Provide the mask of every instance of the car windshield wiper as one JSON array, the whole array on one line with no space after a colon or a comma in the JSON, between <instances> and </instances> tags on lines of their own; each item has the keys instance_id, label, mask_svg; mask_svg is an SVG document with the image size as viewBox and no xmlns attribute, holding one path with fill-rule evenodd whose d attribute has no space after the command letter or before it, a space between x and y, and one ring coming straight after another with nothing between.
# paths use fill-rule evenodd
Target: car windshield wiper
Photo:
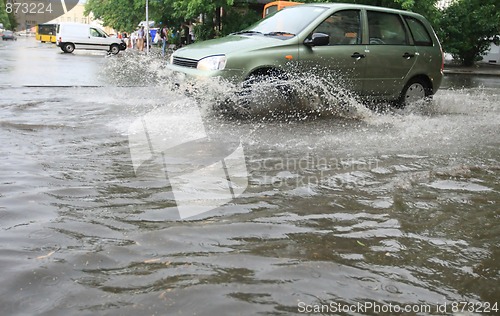
<instances>
[{"instance_id":1,"label":"car windshield wiper","mask_svg":"<svg viewBox=\"0 0 500 316\"><path fill-rule=\"evenodd\" d=\"M295 36L295 34L288 32L279 31L277 32L270 32L263 35L267 36Z\"/></svg>"},{"instance_id":2,"label":"car windshield wiper","mask_svg":"<svg viewBox=\"0 0 500 316\"><path fill-rule=\"evenodd\" d=\"M255 31L249 30L245 30L247 31L241 31L233 33L231 34L234 35L249 35L262 34L262 32Z\"/></svg>"}]
</instances>

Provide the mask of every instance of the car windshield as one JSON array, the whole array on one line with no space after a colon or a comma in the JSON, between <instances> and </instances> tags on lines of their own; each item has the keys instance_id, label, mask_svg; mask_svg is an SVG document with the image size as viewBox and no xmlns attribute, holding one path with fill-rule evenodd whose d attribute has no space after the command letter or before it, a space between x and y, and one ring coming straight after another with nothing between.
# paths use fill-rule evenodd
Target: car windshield
<instances>
[{"instance_id":1,"label":"car windshield","mask_svg":"<svg viewBox=\"0 0 500 316\"><path fill-rule=\"evenodd\" d=\"M297 5L298 6L289 7L281 10L258 22L239 34L260 34L275 36L292 36L297 34L313 21L326 10L326 8L320 7L307 6Z\"/></svg>"}]
</instances>

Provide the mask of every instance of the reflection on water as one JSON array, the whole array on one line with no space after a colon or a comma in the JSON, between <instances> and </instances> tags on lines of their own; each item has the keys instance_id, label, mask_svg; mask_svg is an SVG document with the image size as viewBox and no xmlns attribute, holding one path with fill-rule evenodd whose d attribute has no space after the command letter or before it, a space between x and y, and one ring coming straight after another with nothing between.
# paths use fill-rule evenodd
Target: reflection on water
<instances>
[{"instance_id":1,"label":"reflection on water","mask_svg":"<svg viewBox=\"0 0 500 316\"><path fill-rule=\"evenodd\" d=\"M382 113L369 111L352 101L353 111L335 113L327 118L280 120L232 120L213 114L209 99L189 98L173 88L170 75L160 65L152 80L165 88L156 90L146 87L122 88L79 88L63 94L52 88L2 88L0 96L0 137L2 144L0 178L0 224L2 281L0 303L2 314L44 314L48 315L89 314L135 315L146 314L251 315L261 313L280 315L298 313L306 304L353 304L370 302L403 306L431 306L434 314L439 304L463 301L495 303L500 295L499 279L500 235L498 205L500 95L497 88L439 90L432 105ZM235 138L242 141L248 172L248 187L242 195L219 208L187 220L180 220L172 192L160 161L152 160L142 173L135 174L128 143L128 129L134 121L160 107L188 114L194 105L201 109L205 131L213 143L234 144ZM155 62L137 63L136 57L123 57L124 61L151 70ZM168 161L181 172L198 166ZM205 92L221 91L220 85L207 85ZM178 119L178 127L189 132L191 127ZM381 314L372 309L357 314Z\"/></svg>"},{"instance_id":2,"label":"reflection on water","mask_svg":"<svg viewBox=\"0 0 500 316\"><path fill-rule=\"evenodd\" d=\"M463 89L478 88L487 87L491 88L500 89L500 83L497 76L477 76L468 74L464 75L458 74L449 74L445 76L441 87L445 89L451 89L449 88L459 89Z\"/></svg>"}]
</instances>

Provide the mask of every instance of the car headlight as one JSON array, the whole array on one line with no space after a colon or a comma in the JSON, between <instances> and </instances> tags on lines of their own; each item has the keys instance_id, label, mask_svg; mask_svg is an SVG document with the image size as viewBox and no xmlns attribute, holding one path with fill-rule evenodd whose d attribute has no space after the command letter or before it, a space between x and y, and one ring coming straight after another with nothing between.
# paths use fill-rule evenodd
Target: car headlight
<instances>
[{"instance_id":1,"label":"car headlight","mask_svg":"<svg viewBox=\"0 0 500 316\"><path fill-rule=\"evenodd\" d=\"M217 56L212 56L206 57L197 62L197 69L200 70L222 70L225 68L226 62L226 56L224 55L215 55Z\"/></svg>"}]
</instances>

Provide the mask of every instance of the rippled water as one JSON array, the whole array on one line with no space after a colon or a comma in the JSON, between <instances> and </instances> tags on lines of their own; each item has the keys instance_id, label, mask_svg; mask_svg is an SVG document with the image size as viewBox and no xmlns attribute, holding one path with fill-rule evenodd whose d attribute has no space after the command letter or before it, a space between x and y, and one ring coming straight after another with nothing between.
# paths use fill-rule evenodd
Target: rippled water
<instances>
[{"instance_id":1,"label":"rippled water","mask_svg":"<svg viewBox=\"0 0 500 316\"><path fill-rule=\"evenodd\" d=\"M163 315L250 315L259 314L286 315L300 312L305 304L366 303L421 306L432 305L432 311L446 303L450 313L453 302L497 302L500 295L499 149L500 91L496 87L441 89L430 106L417 106L403 110L371 111L349 99L348 108L327 116L242 120L229 119L212 112L213 96L224 89L220 84L206 83L190 97L174 85L171 76L158 59L147 59L132 54L103 60L99 80L110 85L92 88L0 87L0 211L1 267L0 310L2 315L148 314ZM165 127L191 132L191 108L200 109L204 127L212 143L232 145L241 140L248 173L248 186L242 195L228 203L209 212L180 221L171 187L157 161L149 160L141 172L135 173L129 146L131 123L155 110L182 115ZM169 161L170 166L183 170L197 166ZM184 149L194 151L212 150L193 144ZM346 314L389 314L370 310Z\"/></svg>"}]
</instances>

